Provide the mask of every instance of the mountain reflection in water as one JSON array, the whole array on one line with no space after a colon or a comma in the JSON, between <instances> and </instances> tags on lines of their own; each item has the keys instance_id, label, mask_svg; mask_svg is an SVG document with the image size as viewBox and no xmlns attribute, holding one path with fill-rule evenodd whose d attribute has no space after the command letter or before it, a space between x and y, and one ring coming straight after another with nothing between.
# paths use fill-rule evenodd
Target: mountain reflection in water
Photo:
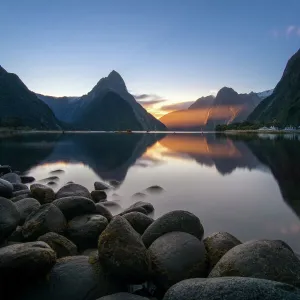
<instances>
[{"instance_id":1,"label":"mountain reflection in water","mask_svg":"<svg viewBox=\"0 0 300 300\"><path fill-rule=\"evenodd\" d=\"M9 164L15 169L25 172L33 176L39 181L50 176L50 172L56 169L63 169L64 173L59 175L53 188L56 190L69 181L80 183L92 190L94 181L115 179L121 182L120 188L110 194L117 192L121 197L120 205L125 207L132 203L131 195L155 184L162 186L167 191L159 195L149 195L145 200L153 203L156 209L156 217L171 210L178 209L186 209L198 215L204 225L207 234L217 231L226 230L243 240L258 238L280 238L290 243L294 249L300 251L299 243L300 239L300 190L299 186L300 172L300 160L298 152L300 142L297 135L289 136L225 135L201 134L109 134L85 133L87 134L31 134L4 139L0 139L0 164ZM41 182L46 184L47 180Z\"/></svg>"}]
</instances>

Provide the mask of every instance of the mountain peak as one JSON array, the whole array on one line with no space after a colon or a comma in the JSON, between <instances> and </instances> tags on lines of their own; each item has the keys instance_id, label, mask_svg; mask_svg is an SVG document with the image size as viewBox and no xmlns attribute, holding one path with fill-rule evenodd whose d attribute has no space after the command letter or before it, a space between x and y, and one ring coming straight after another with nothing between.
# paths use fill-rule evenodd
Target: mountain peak
<instances>
[{"instance_id":1,"label":"mountain peak","mask_svg":"<svg viewBox=\"0 0 300 300\"><path fill-rule=\"evenodd\" d=\"M217 94L217 96L223 95L227 94L225 95L233 94L237 94L237 92L233 89L229 87L225 87L221 88Z\"/></svg>"},{"instance_id":2,"label":"mountain peak","mask_svg":"<svg viewBox=\"0 0 300 300\"><path fill-rule=\"evenodd\" d=\"M4 74L8 72L0 65L0 74Z\"/></svg>"}]
</instances>

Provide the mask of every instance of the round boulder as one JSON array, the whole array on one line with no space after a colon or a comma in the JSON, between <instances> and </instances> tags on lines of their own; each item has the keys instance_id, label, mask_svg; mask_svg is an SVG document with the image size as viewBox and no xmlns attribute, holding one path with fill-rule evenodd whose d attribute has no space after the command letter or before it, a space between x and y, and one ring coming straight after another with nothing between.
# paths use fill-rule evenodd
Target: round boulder
<instances>
[{"instance_id":1,"label":"round boulder","mask_svg":"<svg viewBox=\"0 0 300 300\"><path fill-rule=\"evenodd\" d=\"M90 261L89 257L85 256L75 256L73 257L67 257L59 259L50 272L47 279L43 280L40 285L33 286L22 296L21 300L54 300L58 299L69 300L94 300L103 296L125 291L127 289L118 282L107 276L103 271L101 266L98 261Z\"/></svg>"},{"instance_id":2,"label":"round boulder","mask_svg":"<svg viewBox=\"0 0 300 300\"><path fill-rule=\"evenodd\" d=\"M15 196L12 198L10 198L11 201L15 203L23 199L29 198L33 197L32 196L30 191L25 192L27 193L20 194L16 196Z\"/></svg>"},{"instance_id":3,"label":"round boulder","mask_svg":"<svg viewBox=\"0 0 300 300\"><path fill-rule=\"evenodd\" d=\"M28 186L22 183L15 183L11 184L13 185L14 192L19 191L26 190L24 191L29 191L29 190Z\"/></svg>"},{"instance_id":4,"label":"round boulder","mask_svg":"<svg viewBox=\"0 0 300 300\"><path fill-rule=\"evenodd\" d=\"M138 201L126 209L125 210L123 213L124 214L130 212L137 211L141 212L140 209L141 208L145 210L146 210L147 215L148 213L152 213L154 210L154 208L152 204L147 202L139 201Z\"/></svg>"},{"instance_id":5,"label":"round boulder","mask_svg":"<svg viewBox=\"0 0 300 300\"><path fill-rule=\"evenodd\" d=\"M163 192L164 190L163 188L157 185L152 186L148 187L145 191L149 193L155 194L155 193L157 194Z\"/></svg>"},{"instance_id":6,"label":"round boulder","mask_svg":"<svg viewBox=\"0 0 300 300\"><path fill-rule=\"evenodd\" d=\"M67 227L66 234L69 238L71 240L77 245L80 250L97 247L98 237L106 227L108 223L107 219L103 215L89 214L88 215L84 215L76 217L69 222Z\"/></svg>"},{"instance_id":7,"label":"round boulder","mask_svg":"<svg viewBox=\"0 0 300 300\"><path fill-rule=\"evenodd\" d=\"M21 178L21 182L24 184L26 184L31 183L35 181L35 178L31 176L20 175L22 176L19 177Z\"/></svg>"},{"instance_id":8,"label":"round boulder","mask_svg":"<svg viewBox=\"0 0 300 300\"><path fill-rule=\"evenodd\" d=\"M149 300L149 298L141 297L143 296L135 295L130 293L122 292L123 293L118 293L102 297L97 299L98 300Z\"/></svg>"},{"instance_id":9,"label":"round boulder","mask_svg":"<svg viewBox=\"0 0 300 300\"><path fill-rule=\"evenodd\" d=\"M164 300L183 300L181 299L192 300L196 299L199 300L254 300L300 300L300 291L296 288L290 285L289 285L267 280L253 278L233 277L228 277L224 278L219 278L201 279L203 278L188 279L180 282L174 285L168 290L163 299Z\"/></svg>"},{"instance_id":10,"label":"round boulder","mask_svg":"<svg viewBox=\"0 0 300 300\"><path fill-rule=\"evenodd\" d=\"M115 188L118 188L121 184L122 183L116 180L109 180L109 184Z\"/></svg>"},{"instance_id":11,"label":"round boulder","mask_svg":"<svg viewBox=\"0 0 300 300\"><path fill-rule=\"evenodd\" d=\"M16 229L20 221L20 214L15 205L9 200L5 198L1 197L0 198L0 244Z\"/></svg>"},{"instance_id":12,"label":"round boulder","mask_svg":"<svg viewBox=\"0 0 300 300\"><path fill-rule=\"evenodd\" d=\"M204 233L203 227L198 217L191 213L186 211L178 210L176 211L172 211L162 216L156 220L147 228L142 237L142 239L146 247L148 247L159 237L169 232L175 231L184 232L188 233L195 236L201 241Z\"/></svg>"},{"instance_id":13,"label":"round boulder","mask_svg":"<svg viewBox=\"0 0 300 300\"><path fill-rule=\"evenodd\" d=\"M98 252L101 263L107 272L113 276L127 283L141 283L149 279L151 262L147 250L140 237L128 222L126 219L120 216L115 216L99 237L98 248Z\"/></svg>"},{"instance_id":14,"label":"round boulder","mask_svg":"<svg viewBox=\"0 0 300 300\"><path fill-rule=\"evenodd\" d=\"M183 232L170 232L160 237L153 242L149 248L149 251L152 263L154 281L158 287L165 291L174 284L185 279L200 277L206 277L208 273L208 267L205 247L202 241L190 234Z\"/></svg>"},{"instance_id":15,"label":"round boulder","mask_svg":"<svg viewBox=\"0 0 300 300\"><path fill-rule=\"evenodd\" d=\"M13 232L7 239L7 241L12 242L16 242L20 243L21 242L25 242L25 239L22 232L22 228L21 226L17 226L17 227Z\"/></svg>"},{"instance_id":16,"label":"round boulder","mask_svg":"<svg viewBox=\"0 0 300 300\"><path fill-rule=\"evenodd\" d=\"M207 252L210 268L211 269L212 269L222 257L227 252L234 247L242 243L236 238L230 234L226 232L218 232L206 237L203 241Z\"/></svg>"},{"instance_id":17,"label":"round boulder","mask_svg":"<svg viewBox=\"0 0 300 300\"><path fill-rule=\"evenodd\" d=\"M55 198L55 194L53 190L49 187L41 184L33 184L30 186L30 190L33 198L37 199L41 204L52 203Z\"/></svg>"},{"instance_id":18,"label":"round boulder","mask_svg":"<svg viewBox=\"0 0 300 300\"><path fill-rule=\"evenodd\" d=\"M0 197L3 197L8 198L12 197L13 191L13 185L9 182L5 180L0 178Z\"/></svg>"},{"instance_id":19,"label":"round boulder","mask_svg":"<svg viewBox=\"0 0 300 300\"><path fill-rule=\"evenodd\" d=\"M8 173L4 175L0 178L7 181L11 183L21 183L21 179L19 175L15 173Z\"/></svg>"},{"instance_id":20,"label":"round boulder","mask_svg":"<svg viewBox=\"0 0 300 300\"><path fill-rule=\"evenodd\" d=\"M104 190L110 189L110 186L102 182L95 182L94 185L95 190L101 191Z\"/></svg>"},{"instance_id":21,"label":"round boulder","mask_svg":"<svg viewBox=\"0 0 300 300\"><path fill-rule=\"evenodd\" d=\"M123 216L138 233L142 235L144 232L154 221L153 219L142 213L138 212L131 212L123 215Z\"/></svg>"},{"instance_id":22,"label":"round boulder","mask_svg":"<svg viewBox=\"0 0 300 300\"><path fill-rule=\"evenodd\" d=\"M40 207L35 211L28 216L22 228L22 232L25 239L29 241L35 240L39 237L49 232L53 232L60 233L64 232L66 225L66 221L64 216L62 212L55 205L51 204L45 204Z\"/></svg>"},{"instance_id":23,"label":"round boulder","mask_svg":"<svg viewBox=\"0 0 300 300\"><path fill-rule=\"evenodd\" d=\"M138 192L132 195L133 200L134 199L138 199L145 198L148 196L146 194L139 192Z\"/></svg>"},{"instance_id":24,"label":"round boulder","mask_svg":"<svg viewBox=\"0 0 300 300\"><path fill-rule=\"evenodd\" d=\"M97 203L100 202L105 202L107 198L107 194L103 191L99 190L94 190L96 191L92 191L91 194L92 200Z\"/></svg>"},{"instance_id":25,"label":"round boulder","mask_svg":"<svg viewBox=\"0 0 300 300\"><path fill-rule=\"evenodd\" d=\"M46 243L55 251L56 255L57 258L61 258L67 256L72 256L77 255L77 249L76 245L65 237L56 233L52 232L46 233L48 234L43 235L38 238L38 241L42 241Z\"/></svg>"},{"instance_id":26,"label":"round boulder","mask_svg":"<svg viewBox=\"0 0 300 300\"><path fill-rule=\"evenodd\" d=\"M272 280L289 284L300 287L300 261L292 251L285 244L280 241L264 240L257 240L251 241L236 246L227 252L219 261L212 270L208 277L217 277L234 276L258 278Z\"/></svg>"},{"instance_id":27,"label":"round boulder","mask_svg":"<svg viewBox=\"0 0 300 300\"><path fill-rule=\"evenodd\" d=\"M0 281L3 285L4 288L13 293L16 286L22 285L26 285L26 283L30 283L32 279L38 279L47 274L55 263L56 259L55 253L49 246L49 245L43 242L30 242L32 243L15 244L0 249Z\"/></svg>"},{"instance_id":28,"label":"round boulder","mask_svg":"<svg viewBox=\"0 0 300 300\"><path fill-rule=\"evenodd\" d=\"M113 216L109 210L103 205L102 204L104 203L98 203L94 206L96 206L96 212L94 213L99 214L105 217L108 221L109 222L110 222Z\"/></svg>"},{"instance_id":29,"label":"round boulder","mask_svg":"<svg viewBox=\"0 0 300 300\"><path fill-rule=\"evenodd\" d=\"M23 225L26 219L32 212L37 210L41 205L40 204L36 199L32 198L26 198L16 202L15 205L20 214L20 225Z\"/></svg>"},{"instance_id":30,"label":"round boulder","mask_svg":"<svg viewBox=\"0 0 300 300\"><path fill-rule=\"evenodd\" d=\"M56 199L72 196L80 196L85 197L91 199L91 197L90 193L87 188L84 187L78 184L72 183L71 183L62 187L56 194Z\"/></svg>"},{"instance_id":31,"label":"round boulder","mask_svg":"<svg viewBox=\"0 0 300 300\"><path fill-rule=\"evenodd\" d=\"M71 196L67 197L64 197L56 200L52 203L56 206L62 211L67 220L70 220L77 216L83 215L86 214L91 214L95 213L96 209L95 203L90 199L85 197L79 196Z\"/></svg>"}]
</instances>

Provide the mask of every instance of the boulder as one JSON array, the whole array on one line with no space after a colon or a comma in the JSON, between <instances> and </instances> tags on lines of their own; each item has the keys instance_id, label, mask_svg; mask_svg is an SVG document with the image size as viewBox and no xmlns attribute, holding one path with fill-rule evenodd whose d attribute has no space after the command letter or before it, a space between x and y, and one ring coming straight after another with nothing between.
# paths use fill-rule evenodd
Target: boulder
<instances>
[{"instance_id":1,"label":"boulder","mask_svg":"<svg viewBox=\"0 0 300 300\"><path fill-rule=\"evenodd\" d=\"M99 214L105 217L108 221L109 222L110 222L113 216L109 210L102 204L104 203L98 203L94 206L96 206L96 212L94 213Z\"/></svg>"},{"instance_id":2,"label":"boulder","mask_svg":"<svg viewBox=\"0 0 300 300\"><path fill-rule=\"evenodd\" d=\"M90 193L87 188L78 184L72 183L71 183L62 187L56 194L56 199L73 196L79 196L91 199L91 197Z\"/></svg>"},{"instance_id":3,"label":"boulder","mask_svg":"<svg viewBox=\"0 0 300 300\"><path fill-rule=\"evenodd\" d=\"M50 272L47 279L43 280L39 285L32 286L26 293L22 295L22 300L56 300L60 299L67 300L94 300L103 296L120 292L125 291L126 287L106 275L98 261L90 261L88 256L75 256L73 257L67 257L59 259Z\"/></svg>"},{"instance_id":4,"label":"boulder","mask_svg":"<svg viewBox=\"0 0 300 300\"><path fill-rule=\"evenodd\" d=\"M201 241L204 233L203 227L198 217L191 213L186 211L178 210L176 211L172 211L162 216L156 220L147 228L142 237L142 239L146 247L148 247L159 237L169 232L176 231L185 232L191 234L195 236Z\"/></svg>"},{"instance_id":5,"label":"boulder","mask_svg":"<svg viewBox=\"0 0 300 300\"><path fill-rule=\"evenodd\" d=\"M111 275L127 283L141 283L145 281L149 278L151 264L148 252L140 237L128 222L126 219L120 216L116 216L112 220L101 234L99 238L98 249L99 259L105 270Z\"/></svg>"},{"instance_id":6,"label":"boulder","mask_svg":"<svg viewBox=\"0 0 300 300\"><path fill-rule=\"evenodd\" d=\"M148 196L146 194L139 192L138 192L132 195L133 200L134 199L138 199L145 198Z\"/></svg>"},{"instance_id":7,"label":"boulder","mask_svg":"<svg viewBox=\"0 0 300 300\"><path fill-rule=\"evenodd\" d=\"M38 241L42 241L46 243L55 251L57 259L58 258L60 258L68 256L72 256L77 255L77 246L72 242L65 237L56 233L52 232L46 233L48 234L43 235L38 238Z\"/></svg>"},{"instance_id":8,"label":"boulder","mask_svg":"<svg viewBox=\"0 0 300 300\"><path fill-rule=\"evenodd\" d=\"M20 175L22 176L19 177L21 178L21 182L24 184L26 184L31 183L35 181L35 178L31 176Z\"/></svg>"},{"instance_id":9,"label":"boulder","mask_svg":"<svg viewBox=\"0 0 300 300\"><path fill-rule=\"evenodd\" d=\"M95 182L94 185L95 190L101 191L104 190L110 189L110 186L102 182Z\"/></svg>"},{"instance_id":10,"label":"boulder","mask_svg":"<svg viewBox=\"0 0 300 300\"><path fill-rule=\"evenodd\" d=\"M209 277L218 277L233 276L258 278L272 280L289 284L300 287L300 262L294 253L280 241L264 240L254 240L236 246L230 250L222 257L209 274Z\"/></svg>"},{"instance_id":11,"label":"boulder","mask_svg":"<svg viewBox=\"0 0 300 300\"><path fill-rule=\"evenodd\" d=\"M122 183L116 180L109 180L109 184L115 188L118 188L121 184Z\"/></svg>"},{"instance_id":12,"label":"boulder","mask_svg":"<svg viewBox=\"0 0 300 300\"><path fill-rule=\"evenodd\" d=\"M55 194L53 190L49 187L45 185L39 184L33 184L30 186L30 190L33 198L37 199L41 204L45 204L53 202L53 201L55 198Z\"/></svg>"},{"instance_id":13,"label":"boulder","mask_svg":"<svg viewBox=\"0 0 300 300\"><path fill-rule=\"evenodd\" d=\"M290 285L262 279L237 277L227 277L225 278L213 278L205 279L201 278L189 279L180 282L174 285L168 290L163 299L164 300L222 300L284 300L300 300L300 291L294 287Z\"/></svg>"},{"instance_id":14,"label":"boulder","mask_svg":"<svg viewBox=\"0 0 300 300\"><path fill-rule=\"evenodd\" d=\"M40 207L35 211L28 216L22 228L22 232L25 239L29 241L35 240L39 237L49 232L63 233L66 227L66 222L65 218L63 214L58 207L52 204L45 204Z\"/></svg>"},{"instance_id":15,"label":"boulder","mask_svg":"<svg viewBox=\"0 0 300 300\"><path fill-rule=\"evenodd\" d=\"M4 175L0 178L7 181L11 183L21 183L21 179L19 175L15 173L8 173Z\"/></svg>"},{"instance_id":16,"label":"boulder","mask_svg":"<svg viewBox=\"0 0 300 300\"><path fill-rule=\"evenodd\" d=\"M13 232L7 239L8 242L15 242L20 243L25 242L25 239L22 232L22 228L21 226L17 226L17 227Z\"/></svg>"},{"instance_id":17,"label":"boulder","mask_svg":"<svg viewBox=\"0 0 300 300\"><path fill-rule=\"evenodd\" d=\"M226 232L216 232L207 237L203 240L207 252L210 268L211 269L212 269L222 257L227 252L234 247L242 243L236 238L230 234Z\"/></svg>"},{"instance_id":18,"label":"boulder","mask_svg":"<svg viewBox=\"0 0 300 300\"><path fill-rule=\"evenodd\" d=\"M164 191L165 190L161 187L157 185L152 186L148 187L145 191L149 193L155 194L156 193L160 193Z\"/></svg>"},{"instance_id":19,"label":"boulder","mask_svg":"<svg viewBox=\"0 0 300 300\"><path fill-rule=\"evenodd\" d=\"M138 233L142 235L144 232L154 221L153 219L142 213L138 212L131 212L123 215L123 216Z\"/></svg>"},{"instance_id":20,"label":"boulder","mask_svg":"<svg viewBox=\"0 0 300 300\"><path fill-rule=\"evenodd\" d=\"M106 207L113 207L118 208L122 209L121 208L120 204L119 204L114 201L106 201L100 204L104 205Z\"/></svg>"},{"instance_id":21,"label":"boulder","mask_svg":"<svg viewBox=\"0 0 300 300\"><path fill-rule=\"evenodd\" d=\"M23 193L13 197L14 198L10 198L11 201L15 203L23 199L29 198L33 197L32 196L30 191L25 192L27 193Z\"/></svg>"},{"instance_id":22,"label":"boulder","mask_svg":"<svg viewBox=\"0 0 300 300\"><path fill-rule=\"evenodd\" d=\"M70 196L68 197L64 197L56 200L52 203L56 206L62 211L65 216L67 220L70 220L77 216L83 215L86 214L91 214L95 213L96 209L95 203L90 199L85 197L79 196Z\"/></svg>"},{"instance_id":23,"label":"boulder","mask_svg":"<svg viewBox=\"0 0 300 300\"><path fill-rule=\"evenodd\" d=\"M58 185L57 184L57 183L53 181L50 181L46 184L52 186Z\"/></svg>"},{"instance_id":24,"label":"boulder","mask_svg":"<svg viewBox=\"0 0 300 300\"><path fill-rule=\"evenodd\" d=\"M13 185L14 192L19 191L20 191L24 190L29 191L29 189L27 185L20 183L15 183L11 184Z\"/></svg>"},{"instance_id":25,"label":"boulder","mask_svg":"<svg viewBox=\"0 0 300 300\"><path fill-rule=\"evenodd\" d=\"M65 171L61 169L56 169L58 170L54 170L50 172L48 173L50 174L63 174Z\"/></svg>"},{"instance_id":26,"label":"boulder","mask_svg":"<svg viewBox=\"0 0 300 300\"><path fill-rule=\"evenodd\" d=\"M12 172L12 170L10 166L8 165L1 165L0 168L0 176L4 175L8 173Z\"/></svg>"},{"instance_id":27,"label":"boulder","mask_svg":"<svg viewBox=\"0 0 300 300\"><path fill-rule=\"evenodd\" d=\"M20 285L25 286L33 280L36 280L45 277L55 263L56 259L55 253L49 246L49 245L43 242L32 242L30 243L16 244L1 248L0 249L0 284L3 284L2 288L4 288L10 292L10 299L14 299L11 295L17 287L19 290Z\"/></svg>"},{"instance_id":28,"label":"boulder","mask_svg":"<svg viewBox=\"0 0 300 300\"><path fill-rule=\"evenodd\" d=\"M194 236L185 232L170 232L156 239L149 248L149 253L151 258L153 271L153 279L158 287L165 291L173 285L185 279L200 277L206 277L208 273L208 267L205 247L203 242Z\"/></svg>"},{"instance_id":29,"label":"boulder","mask_svg":"<svg viewBox=\"0 0 300 300\"><path fill-rule=\"evenodd\" d=\"M93 191L91 193L92 200L96 203L101 202L105 202L107 198L107 194L103 191L97 190Z\"/></svg>"},{"instance_id":30,"label":"boulder","mask_svg":"<svg viewBox=\"0 0 300 300\"><path fill-rule=\"evenodd\" d=\"M119 293L118 293L102 297L97 299L98 300L149 300L149 298L147 298L140 296L129 293L123 292Z\"/></svg>"},{"instance_id":31,"label":"boulder","mask_svg":"<svg viewBox=\"0 0 300 300\"><path fill-rule=\"evenodd\" d=\"M27 197L31 196L32 197L30 190L21 190L17 191L14 191L12 194L12 198L22 195L26 195Z\"/></svg>"},{"instance_id":32,"label":"boulder","mask_svg":"<svg viewBox=\"0 0 300 300\"><path fill-rule=\"evenodd\" d=\"M121 216L132 212L138 212L142 214L147 215L148 213L146 209L142 207L131 207L133 208L128 208L124 211L121 213L120 214Z\"/></svg>"},{"instance_id":33,"label":"boulder","mask_svg":"<svg viewBox=\"0 0 300 300\"><path fill-rule=\"evenodd\" d=\"M123 213L124 214L130 212L137 211L139 211L142 212L138 209L143 208L148 213L152 213L154 210L154 208L152 204L147 202L139 201L138 201L126 209L125 210Z\"/></svg>"},{"instance_id":34,"label":"boulder","mask_svg":"<svg viewBox=\"0 0 300 300\"><path fill-rule=\"evenodd\" d=\"M20 214L17 209L15 205L9 200L5 198L1 197L0 198L0 244L16 229L20 221Z\"/></svg>"},{"instance_id":35,"label":"boulder","mask_svg":"<svg viewBox=\"0 0 300 300\"><path fill-rule=\"evenodd\" d=\"M80 250L91 248L96 248L99 236L103 231L106 227L108 223L107 219L101 215L92 214L89 214L76 217L69 222L67 227L66 234L70 240L76 244Z\"/></svg>"},{"instance_id":36,"label":"boulder","mask_svg":"<svg viewBox=\"0 0 300 300\"><path fill-rule=\"evenodd\" d=\"M0 178L0 197L3 197L8 198L12 197L13 191L13 185L9 182L5 180Z\"/></svg>"},{"instance_id":37,"label":"boulder","mask_svg":"<svg viewBox=\"0 0 300 300\"><path fill-rule=\"evenodd\" d=\"M20 220L19 224L22 225L23 225L27 217L33 212L37 210L38 210L41 205L40 204L36 199L32 198L26 198L16 202L15 205L20 214Z\"/></svg>"}]
</instances>

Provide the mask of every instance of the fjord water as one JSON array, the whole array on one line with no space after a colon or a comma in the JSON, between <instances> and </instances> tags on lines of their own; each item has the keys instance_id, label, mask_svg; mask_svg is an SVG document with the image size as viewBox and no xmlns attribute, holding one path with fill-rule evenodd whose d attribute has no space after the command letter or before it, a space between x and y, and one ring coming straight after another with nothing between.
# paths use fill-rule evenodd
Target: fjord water
<instances>
[{"instance_id":1,"label":"fjord water","mask_svg":"<svg viewBox=\"0 0 300 300\"><path fill-rule=\"evenodd\" d=\"M30 134L0 139L0 164L9 164L15 169L35 177L37 181L46 184L50 181L56 182L52 187L56 190L69 181L81 184L92 190L94 181L118 180L121 184L117 189L108 193L108 200L114 200L119 204L113 208L116 213L138 200L131 195L142 192L151 185L160 185L165 191L161 193L149 194L143 199L154 204L155 218L171 210L182 209L190 211L199 217L205 228L205 235L218 231L228 231L243 241L264 238L285 240L295 251L300 252L300 161L299 153L300 139L297 135L241 135L191 134L184 133L168 134L123 134L101 133L63 134ZM63 173L53 175L49 173L60 168ZM45 179L51 176L59 176L55 179Z\"/></svg>"}]
</instances>

